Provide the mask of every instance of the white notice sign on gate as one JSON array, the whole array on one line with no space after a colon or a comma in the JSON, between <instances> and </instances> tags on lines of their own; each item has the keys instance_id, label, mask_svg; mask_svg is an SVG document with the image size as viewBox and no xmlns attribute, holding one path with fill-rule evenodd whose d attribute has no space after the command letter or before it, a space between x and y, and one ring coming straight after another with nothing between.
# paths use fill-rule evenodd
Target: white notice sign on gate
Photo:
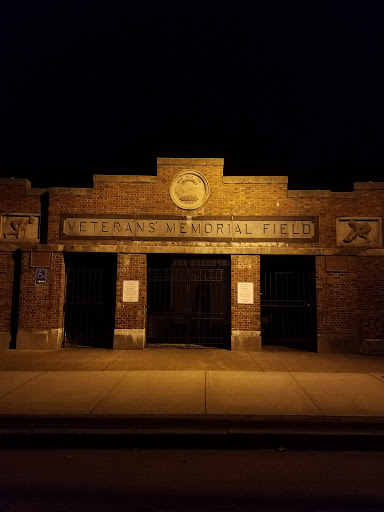
<instances>
[{"instance_id":1,"label":"white notice sign on gate","mask_svg":"<svg viewBox=\"0 0 384 512\"><path fill-rule=\"evenodd\" d=\"M138 302L139 300L139 281L137 280L126 280L124 281L123 282L123 302Z\"/></svg>"},{"instance_id":2,"label":"white notice sign on gate","mask_svg":"<svg viewBox=\"0 0 384 512\"><path fill-rule=\"evenodd\" d=\"M238 282L238 287L237 300L238 304L253 304L254 302L254 283L252 282Z\"/></svg>"}]
</instances>

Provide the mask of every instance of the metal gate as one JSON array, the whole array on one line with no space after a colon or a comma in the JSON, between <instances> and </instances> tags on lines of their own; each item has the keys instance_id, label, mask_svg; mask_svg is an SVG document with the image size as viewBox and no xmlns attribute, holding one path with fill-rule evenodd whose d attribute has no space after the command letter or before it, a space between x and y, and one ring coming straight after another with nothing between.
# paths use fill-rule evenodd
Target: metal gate
<instances>
[{"instance_id":1,"label":"metal gate","mask_svg":"<svg viewBox=\"0 0 384 512\"><path fill-rule=\"evenodd\" d=\"M314 274L314 259L310 257L298 257L292 256L286 257L272 256L261 258L261 330L263 346L267 345L310 350L315 350L315 297Z\"/></svg>"},{"instance_id":2,"label":"metal gate","mask_svg":"<svg viewBox=\"0 0 384 512\"><path fill-rule=\"evenodd\" d=\"M80 346L112 348L113 344L113 336L116 293L116 255L94 254L65 254L66 272L66 297L64 311L64 321L65 337L64 346Z\"/></svg>"},{"instance_id":3,"label":"metal gate","mask_svg":"<svg viewBox=\"0 0 384 512\"><path fill-rule=\"evenodd\" d=\"M230 348L230 322L229 257L170 257L169 256L148 256L148 308L147 339L148 343L160 343L211 346Z\"/></svg>"}]
</instances>

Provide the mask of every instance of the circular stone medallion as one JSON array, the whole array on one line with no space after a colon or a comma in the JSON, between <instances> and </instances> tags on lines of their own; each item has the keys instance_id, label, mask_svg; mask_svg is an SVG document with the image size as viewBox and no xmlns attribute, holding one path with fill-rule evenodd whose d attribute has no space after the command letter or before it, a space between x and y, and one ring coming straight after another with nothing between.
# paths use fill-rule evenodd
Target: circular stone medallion
<instances>
[{"instance_id":1,"label":"circular stone medallion","mask_svg":"<svg viewBox=\"0 0 384 512\"><path fill-rule=\"evenodd\" d=\"M196 209L203 205L207 200L210 192L208 181L202 173L192 170L187 170L179 173L174 177L170 185L170 195L172 200L179 208L193 210L191 209Z\"/></svg>"}]
</instances>

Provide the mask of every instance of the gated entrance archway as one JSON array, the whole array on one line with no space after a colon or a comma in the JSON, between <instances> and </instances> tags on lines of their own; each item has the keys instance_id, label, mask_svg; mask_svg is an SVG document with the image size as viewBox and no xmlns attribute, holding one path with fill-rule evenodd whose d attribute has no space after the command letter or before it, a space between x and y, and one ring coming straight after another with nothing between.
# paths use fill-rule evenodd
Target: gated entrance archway
<instances>
[{"instance_id":1,"label":"gated entrance archway","mask_svg":"<svg viewBox=\"0 0 384 512\"><path fill-rule=\"evenodd\" d=\"M261 256L261 331L263 347L275 347L297 349L312 351L316 350L316 308L315 285L315 258L310 256Z\"/></svg>"},{"instance_id":2,"label":"gated entrance archway","mask_svg":"<svg viewBox=\"0 0 384 512\"><path fill-rule=\"evenodd\" d=\"M117 259L115 254L80 253L69 253L65 255L66 275L66 295L64 311L65 346L82 346L112 348L113 344L113 338L116 296L116 275Z\"/></svg>"},{"instance_id":3,"label":"gated entrance archway","mask_svg":"<svg viewBox=\"0 0 384 512\"><path fill-rule=\"evenodd\" d=\"M176 256L148 255L148 310L147 339L148 343L177 344L193 345L230 348L230 262L229 257L223 256L218 257L202 256Z\"/></svg>"}]
</instances>

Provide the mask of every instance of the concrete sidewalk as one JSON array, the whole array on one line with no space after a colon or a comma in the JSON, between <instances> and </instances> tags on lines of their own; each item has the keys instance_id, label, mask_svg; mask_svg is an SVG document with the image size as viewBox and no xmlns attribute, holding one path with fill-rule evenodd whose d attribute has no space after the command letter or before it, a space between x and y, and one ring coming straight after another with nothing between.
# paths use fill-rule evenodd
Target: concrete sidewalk
<instances>
[{"instance_id":1,"label":"concrete sidewalk","mask_svg":"<svg viewBox=\"0 0 384 512\"><path fill-rule=\"evenodd\" d=\"M87 371L91 370L98 371L211 371L288 372L353 373L379 373L384 372L384 356L373 356L354 354L321 354L298 351L282 351L240 352L206 348L164 347L151 348L140 351L124 351L89 348L69 348L53 351L0 350L0 371Z\"/></svg>"},{"instance_id":2,"label":"concrete sidewalk","mask_svg":"<svg viewBox=\"0 0 384 512\"><path fill-rule=\"evenodd\" d=\"M372 435L384 445L384 357L335 354L330 355L298 352L270 352L244 353L214 350L182 350L162 348L139 352L72 349L55 352L38 352L4 351L0 353L0 437L16 434L81 432L81 434L100 433L132 435L132 432L169 434L194 432L226 435L230 432L245 435L257 435L276 432L292 435L314 435L347 434Z\"/></svg>"},{"instance_id":3,"label":"concrete sidewalk","mask_svg":"<svg viewBox=\"0 0 384 512\"><path fill-rule=\"evenodd\" d=\"M384 418L384 375L380 373L324 373L302 372L196 371L85 371L1 371L0 376L0 415L169 415L224 415L317 417L328 416Z\"/></svg>"}]
</instances>

